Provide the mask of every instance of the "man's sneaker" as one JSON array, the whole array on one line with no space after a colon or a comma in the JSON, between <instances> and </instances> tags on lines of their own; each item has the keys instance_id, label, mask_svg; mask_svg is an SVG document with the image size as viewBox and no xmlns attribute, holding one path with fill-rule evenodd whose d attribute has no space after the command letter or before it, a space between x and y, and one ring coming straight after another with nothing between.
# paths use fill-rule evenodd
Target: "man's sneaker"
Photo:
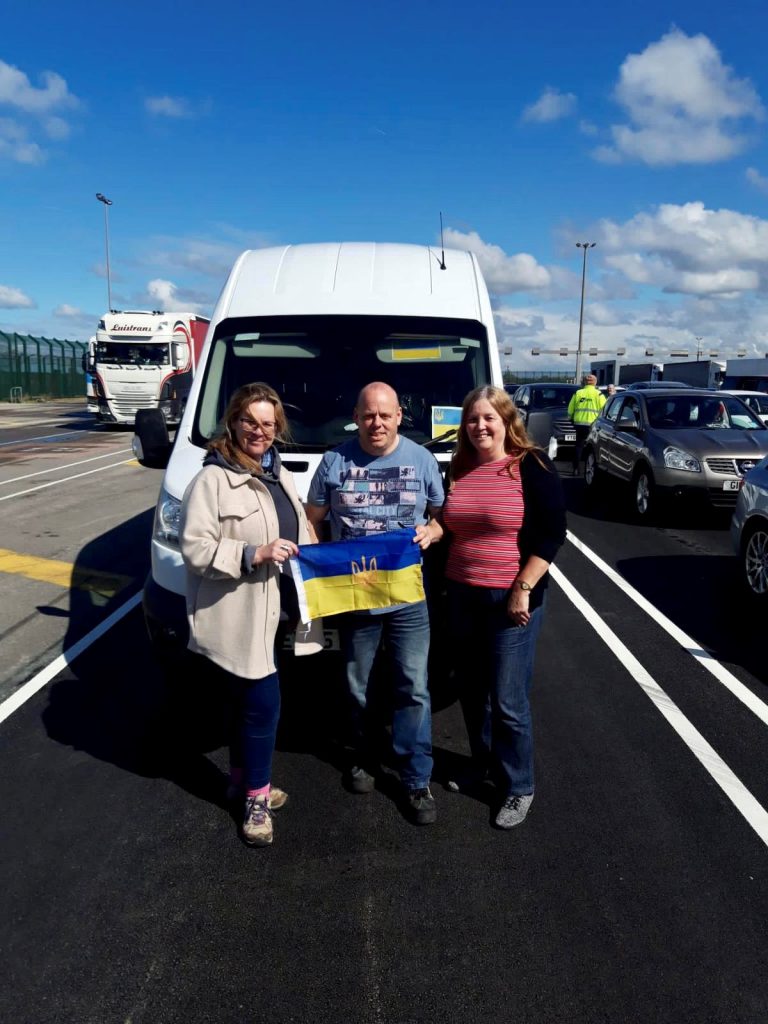
<instances>
[{"instance_id":1,"label":"man's sneaker","mask_svg":"<svg viewBox=\"0 0 768 1024\"><path fill-rule=\"evenodd\" d=\"M278 810L286 804L289 798L287 793L278 787L272 786L270 790L269 803L269 809L272 811ZM242 784L229 783L226 792L226 799L228 803L235 803L239 800L244 800L245 791Z\"/></svg>"},{"instance_id":2,"label":"man's sneaker","mask_svg":"<svg viewBox=\"0 0 768 1024\"><path fill-rule=\"evenodd\" d=\"M273 828L272 819L266 796L259 796L247 797L245 803L245 811L242 831L243 839L247 844L262 846L271 844L273 840Z\"/></svg>"},{"instance_id":3,"label":"man's sneaker","mask_svg":"<svg viewBox=\"0 0 768 1024\"><path fill-rule=\"evenodd\" d=\"M407 814L414 824L424 825L434 823L437 816L436 802L428 787L407 791Z\"/></svg>"},{"instance_id":4,"label":"man's sneaker","mask_svg":"<svg viewBox=\"0 0 768 1024\"><path fill-rule=\"evenodd\" d=\"M352 792L358 794L367 794L372 792L375 787L375 777L359 766L353 766L347 773L345 780L348 789Z\"/></svg>"},{"instance_id":5,"label":"man's sneaker","mask_svg":"<svg viewBox=\"0 0 768 1024\"><path fill-rule=\"evenodd\" d=\"M517 826L525 820L533 799L533 794L526 795L510 795L505 801L498 813L495 819L495 823L499 828L508 829Z\"/></svg>"}]
</instances>

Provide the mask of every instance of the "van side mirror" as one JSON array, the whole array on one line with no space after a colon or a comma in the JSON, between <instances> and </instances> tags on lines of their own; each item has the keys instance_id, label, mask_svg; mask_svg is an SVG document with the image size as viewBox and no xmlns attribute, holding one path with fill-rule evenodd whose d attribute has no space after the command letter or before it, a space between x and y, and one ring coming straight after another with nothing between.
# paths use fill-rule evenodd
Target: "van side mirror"
<instances>
[{"instance_id":1,"label":"van side mirror","mask_svg":"<svg viewBox=\"0 0 768 1024\"><path fill-rule=\"evenodd\" d=\"M172 447L165 418L159 409L141 409L136 412L135 423L135 432L132 444L133 452L141 465L154 468L166 468Z\"/></svg>"}]
</instances>

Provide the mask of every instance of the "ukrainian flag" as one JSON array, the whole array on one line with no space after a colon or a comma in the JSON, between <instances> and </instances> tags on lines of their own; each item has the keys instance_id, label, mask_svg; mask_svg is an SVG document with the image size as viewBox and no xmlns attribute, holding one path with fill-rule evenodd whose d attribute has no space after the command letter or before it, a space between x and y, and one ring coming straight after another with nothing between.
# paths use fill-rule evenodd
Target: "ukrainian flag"
<instances>
[{"instance_id":1,"label":"ukrainian flag","mask_svg":"<svg viewBox=\"0 0 768 1024\"><path fill-rule=\"evenodd\" d=\"M365 536L352 540L300 546L298 556L290 559L290 567L296 586L302 621L306 623L314 619L346 612L385 608L419 602L425 599L421 566L421 552L414 540L415 532L412 528Z\"/></svg>"}]
</instances>

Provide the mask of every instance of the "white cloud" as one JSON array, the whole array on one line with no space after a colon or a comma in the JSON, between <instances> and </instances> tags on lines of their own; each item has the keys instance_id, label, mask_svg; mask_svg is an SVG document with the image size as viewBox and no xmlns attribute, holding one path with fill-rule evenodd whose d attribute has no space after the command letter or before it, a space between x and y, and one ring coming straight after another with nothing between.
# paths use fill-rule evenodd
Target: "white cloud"
<instances>
[{"instance_id":1,"label":"white cloud","mask_svg":"<svg viewBox=\"0 0 768 1024\"><path fill-rule=\"evenodd\" d=\"M75 108L79 105L79 101L68 89L66 81L59 75L51 71L44 71L40 77L43 83L43 88L36 88L30 82L28 76L17 68L0 60L0 104L5 104L30 114L46 114L55 109Z\"/></svg>"},{"instance_id":2,"label":"white cloud","mask_svg":"<svg viewBox=\"0 0 768 1024\"><path fill-rule=\"evenodd\" d=\"M154 307L164 310L182 309L191 312L203 312L210 303L198 301L198 296L190 289L179 288L173 281L158 278L147 282L147 293Z\"/></svg>"},{"instance_id":3,"label":"white cloud","mask_svg":"<svg viewBox=\"0 0 768 1024\"><path fill-rule=\"evenodd\" d=\"M490 292L500 294L544 288L550 284L550 272L528 253L520 253L509 256L498 246L484 242L476 232L462 233L449 228L445 232L445 242L447 246L475 253Z\"/></svg>"},{"instance_id":4,"label":"white cloud","mask_svg":"<svg viewBox=\"0 0 768 1024\"><path fill-rule=\"evenodd\" d=\"M39 145L29 139L28 131L24 126L9 118L0 118L0 160L4 157L18 163L27 164L41 164L46 157Z\"/></svg>"},{"instance_id":5,"label":"white cloud","mask_svg":"<svg viewBox=\"0 0 768 1024\"><path fill-rule=\"evenodd\" d=\"M746 179L759 190L764 192L768 192L768 177L764 176L755 167L748 167L745 173Z\"/></svg>"},{"instance_id":6,"label":"white cloud","mask_svg":"<svg viewBox=\"0 0 768 1024\"><path fill-rule=\"evenodd\" d=\"M612 145L599 146L592 155L603 162L638 161L653 166L670 166L683 163L709 163L727 159L743 151L750 142L743 129L744 121L760 121L766 115L759 96L749 80L736 77L732 68L724 64L716 47L705 35L689 36L676 28L652 44L641 53L629 55L622 64L614 96L627 114L628 123L612 125Z\"/></svg>"},{"instance_id":7,"label":"white cloud","mask_svg":"<svg viewBox=\"0 0 768 1024\"><path fill-rule=\"evenodd\" d=\"M665 291L702 296L731 296L742 293L768 290L768 221L727 209L709 210L699 201L681 205L663 204L651 213L642 213L621 224L608 220L600 221L597 230L597 240L606 264L637 284L655 286Z\"/></svg>"},{"instance_id":8,"label":"white cloud","mask_svg":"<svg viewBox=\"0 0 768 1024\"><path fill-rule=\"evenodd\" d=\"M8 286L0 285L0 308L13 309L32 308L36 308L36 303L22 291L20 289Z\"/></svg>"},{"instance_id":9,"label":"white cloud","mask_svg":"<svg viewBox=\"0 0 768 1024\"><path fill-rule=\"evenodd\" d=\"M59 115L60 111L78 108L80 101L69 91L66 81L53 71L46 71L41 74L42 87L36 87L32 85L27 75L17 68L0 60L0 107L10 107L15 117L0 119L0 160L5 158L15 162L27 164L41 164L45 158L45 152L33 138L33 133L41 129L49 139L62 140L70 135L70 125Z\"/></svg>"},{"instance_id":10,"label":"white cloud","mask_svg":"<svg viewBox=\"0 0 768 1024\"><path fill-rule=\"evenodd\" d=\"M192 112L188 103L185 99L164 95L166 96L148 97L145 101L145 108L151 114L158 116L165 116L173 118L188 118L192 116Z\"/></svg>"},{"instance_id":11,"label":"white cloud","mask_svg":"<svg viewBox=\"0 0 768 1024\"><path fill-rule=\"evenodd\" d=\"M524 109L522 117L524 121L543 123L552 122L571 115L575 111L577 104L577 97L571 93L562 93L553 87L546 87L542 94L537 101Z\"/></svg>"},{"instance_id":12,"label":"white cloud","mask_svg":"<svg viewBox=\"0 0 768 1024\"><path fill-rule=\"evenodd\" d=\"M83 316L83 311L77 307L72 306L68 304L64 303L61 304L53 310L53 315L57 317L66 318L79 318Z\"/></svg>"}]
</instances>

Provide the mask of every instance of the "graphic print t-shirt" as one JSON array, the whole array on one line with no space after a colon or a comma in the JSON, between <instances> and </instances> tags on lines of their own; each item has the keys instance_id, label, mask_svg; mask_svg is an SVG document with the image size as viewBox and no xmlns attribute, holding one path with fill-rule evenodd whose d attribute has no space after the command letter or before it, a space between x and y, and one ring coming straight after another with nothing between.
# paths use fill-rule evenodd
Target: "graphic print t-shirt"
<instances>
[{"instance_id":1,"label":"graphic print t-shirt","mask_svg":"<svg viewBox=\"0 0 768 1024\"><path fill-rule=\"evenodd\" d=\"M438 464L433 454L401 435L397 448L387 456L373 456L365 453L356 439L326 453L312 480L308 495L309 504L318 506L329 505L332 540L340 540L425 524L427 506L437 508L443 505L444 493Z\"/></svg>"}]
</instances>

